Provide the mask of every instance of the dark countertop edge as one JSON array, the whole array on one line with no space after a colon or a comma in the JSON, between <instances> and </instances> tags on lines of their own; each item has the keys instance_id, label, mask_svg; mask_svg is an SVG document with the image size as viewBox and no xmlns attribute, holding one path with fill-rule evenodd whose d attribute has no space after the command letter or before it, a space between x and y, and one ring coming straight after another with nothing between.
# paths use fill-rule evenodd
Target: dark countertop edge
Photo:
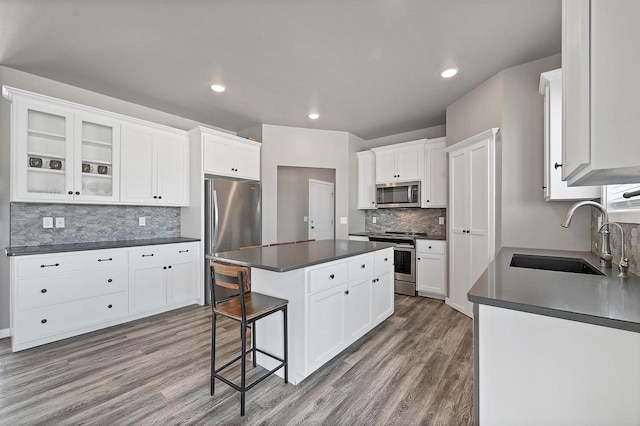
<instances>
[{"instance_id":1,"label":"dark countertop edge","mask_svg":"<svg viewBox=\"0 0 640 426\"><path fill-rule=\"evenodd\" d=\"M603 326L633 332L640 333L640 324L636 323L590 315L548 308L503 300L499 300L468 294L468 300L474 303L523 312L574 321L589 324Z\"/></svg>"},{"instance_id":2,"label":"dark countertop edge","mask_svg":"<svg viewBox=\"0 0 640 426\"><path fill-rule=\"evenodd\" d=\"M420 236L415 237L416 239L423 240L444 241L446 241L446 235L434 235L430 236L426 236L428 237ZM356 232L354 233L349 233L349 236L364 236L368 237L372 235L376 235L380 233L370 232Z\"/></svg>"},{"instance_id":3,"label":"dark countertop edge","mask_svg":"<svg viewBox=\"0 0 640 426\"><path fill-rule=\"evenodd\" d=\"M36 255L91 250L101 250L142 246L171 244L191 242L200 242L199 238L179 237L173 238L148 239L134 240L109 241L86 243L75 243L51 245L9 247L5 248L6 256L12 257L15 256Z\"/></svg>"},{"instance_id":4,"label":"dark countertop edge","mask_svg":"<svg viewBox=\"0 0 640 426\"><path fill-rule=\"evenodd\" d=\"M298 265L292 265L287 267L279 268L263 265L256 265L249 262L236 261L231 259L223 258L213 255L206 255L207 259L224 261L224 262L232 264L277 272L287 272L308 267L331 262L342 259L361 255L393 247L393 244L381 243L376 244L387 244L389 247L378 247L355 253L349 253L333 257L329 259L321 259Z\"/></svg>"}]
</instances>

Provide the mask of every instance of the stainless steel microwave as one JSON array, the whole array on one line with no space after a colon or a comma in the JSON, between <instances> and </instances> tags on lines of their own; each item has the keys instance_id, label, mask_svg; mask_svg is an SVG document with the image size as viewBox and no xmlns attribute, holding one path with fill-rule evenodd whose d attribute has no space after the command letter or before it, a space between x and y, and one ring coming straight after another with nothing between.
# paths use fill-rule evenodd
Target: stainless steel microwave
<instances>
[{"instance_id":1,"label":"stainless steel microwave","mask_svg":"<svg viewBox=\"0 0 640 426\"><path fill-rule=\"evenodd\" d=\"M421 181L413 181L411 182L396 182L376 185L376 200L377 208L388 208L411 207L421 207L421 201L420 197L421 191Z\"/></svg>"}]
</instances>

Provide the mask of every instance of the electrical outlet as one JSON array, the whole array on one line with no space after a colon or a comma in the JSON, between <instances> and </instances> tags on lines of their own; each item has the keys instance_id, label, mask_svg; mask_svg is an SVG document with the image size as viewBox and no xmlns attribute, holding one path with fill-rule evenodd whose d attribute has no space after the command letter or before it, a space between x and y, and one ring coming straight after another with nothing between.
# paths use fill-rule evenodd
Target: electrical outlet
<instances>
[{"instance_id":1,"label":"electrical outlet","mask_svg":"<svg viewBox=\"0 0 640 426\"><path fill-rule=\"evenodd\" d=\"M144 217L139 217L139 226L146 226L146 218Z\"/></svg>"},{"instance_id":2,"label":"electrical outlet","mask_svg":"<svg viewBox=\"0 0 640 426\"><path fill-rule=\"evenodd\" d=\"M439 217L439 223L440 225L444 225L445 222L445 218L443 217Z\"/></svg>"},{"instance_id":3,"label":"electrical outlet","mask_svg":"<svg viewBox=\"0 0 640 426\"><path fill-rule=\"evenodd\" d=\"M52 228L53 228L53 218L51 217L43 217L43 228L47 229Z\"/></svg>"},{"instance_id":4,"label":"electrical outlet","mask_svg":"<svg viewBox=\"0 0 640 426\"><path fill-rule=\"evenodd\" d=\"M308 222L308 216L303 216L303 222L306 223Z\"/></svg>"},{"instance_id":5,"label":"electrical outlet","mask_svg":"<svg viewBox=\"0 0 640 426\"><path fill-rule=\"evenodd\" d=\"M347 217L340 217L340 224L345 225L343 224L347 224Z\"/></svg>"},{"instance_id":6,"label":"electrical outlet","mask_svg":"<svg viewBox=\"0 0 640 426\"><path fill-rule=\"evenodd\" d=\"M65 228L65 221L64 217L56 217L55 220L55 227L58 228Z\"/></svg>"},{"instance_id":7,"label":"electrical outlet","mask_svg":"<svg viewBox=\"0 0 640 426\"><path fill-rule=\"evenodd\" d=\"M372 219L372 223L375 224L377 223L377 217L373 216Z\"/></svg>"}]
</instances>

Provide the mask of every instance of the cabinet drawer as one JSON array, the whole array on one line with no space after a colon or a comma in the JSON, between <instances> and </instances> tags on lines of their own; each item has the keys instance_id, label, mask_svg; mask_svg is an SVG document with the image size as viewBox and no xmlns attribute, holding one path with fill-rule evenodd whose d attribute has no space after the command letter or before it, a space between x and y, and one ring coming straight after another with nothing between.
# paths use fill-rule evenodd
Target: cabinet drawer
<instances>
[{"instance_id":1,"label":"cabinet drawer","mask_svg":"<svg viewBox=\"0 0 640 426\"><path fill-rule=\"evenodd\" d=\"M392 267L394 258L393 253L393 249L391 248L389 249L381 250L374 252L375 264L375 269L381 269L385 268Z\"/></svg>"},{"instance_id":2,"label":"cabinet drawer","mask_svg":"<svg viewBox=\"0 0 640 426\"><path fill-rule=\"evenodd\" d=\"M173 244L155 245L139 247L129 249L129 261L131 264L150 263L164 260L175 261L181 258L193 257L198 255L199 244L197 243L185 243Z\"/></svg>"},{"instance_id":3,"label":"cabinet drawer","mask_svg":"<svg viewBox=\"0 0 640 426\"><path fill-rule=\"evenodd\" d=\"M128 287L128 267L116 267L114 268L105 268L96 270L82 271L72 273L30 278L19 280L17 284L18 302L18 310L47 306L102 295L127 291Z\"/></svg>"},{"instance_id":4,"label":"cabinet drawer","mask_svg":"<svg viewBox=\"0 0 640 426\"><path fill-rule=\"evenodd\" d=\"M370 274L374 272L374 253L370 254L364 255L348 261L348 279L350 280L357 279L366 275Z\"/></svg>"},{"instance_id":5,"label":"cabinet drawer","mask_svg":"<svg viewBox=\"0 0 640 426\"><path fill-rule=\"evenodd\" d=\"M346 282L347 280L347 270L348 272L347 261L334 264L309 271L309 294L313 294L333 287Z\"/></svg>"},{"instance_id":6,"label":"cabinet drawer","mask_svg":"<svg viewBox=\"0 0 640 426\"><path fill-rule=\"evenodd\" d=\"M107 267L124 266L128 265L127 253L126 249L115 249L113 250L102 250L75 252L36 256L28 256L17 260L17 274L18 278L26 278L40 276L45 276L62 273Z\"/></svg>"},{"instance_id":7,"label":"cabinet drawer","mask_svg":"<svg viewBox=\"0 0 640 426\"><path fill-rule=\"evenodd\" d=\"M424 240L416 240L416 251L422 253L441 254L445 254L446 246L446 241Z\"/></svg>"},{"instance_id":8,"label":"cabinet drawer","mask_svg":"<svg viewBox=\"0 0 640 426\"><path fill-rule=\"evenodd\" d=\"M126 292L122 292L50 306L16 312L16 325L14 339L23 342L67 331L74 330L128 315L128 300Z\"/></svg>"}]
</instances>

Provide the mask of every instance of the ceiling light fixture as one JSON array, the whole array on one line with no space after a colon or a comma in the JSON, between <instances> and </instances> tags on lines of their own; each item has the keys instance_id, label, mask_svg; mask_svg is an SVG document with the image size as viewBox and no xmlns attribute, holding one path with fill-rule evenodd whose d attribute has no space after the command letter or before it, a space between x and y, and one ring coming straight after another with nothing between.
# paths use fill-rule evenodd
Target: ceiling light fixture
<instances>
[{"instance_id":1,"label":"ceiling light fixture","mask_svg":"<svg viewBox=\"0 0 640 426\"><path fill-rule=\"evenodd\" d=\"M225 86L218 84L213 84L212 86L211 84L211 89L215 92L220 93L225 91Z\"/></svg>"},{"instance_id":2,"label":"ceiling light fixture","mask_svg":"<svg viewBox=\"0 0 640 426\"><path fill-rule=\"evenodd\" d=\"M456 67L451 67L446 69L441 72L441 76L444 78L451 78L455 76L458 72L460 70Z\"/></svg>"},{"instance_id":3,"label":"ceiling light fixture","mask_svg":"<svg viewBox=\"0 0 640 426\"><path fill-rule=\"evenodd\" d=\"M308 116L309 119L314 120L318 119L319 118L319 114L317 113L310 113Z\"/></svg>"}]
</instances>

